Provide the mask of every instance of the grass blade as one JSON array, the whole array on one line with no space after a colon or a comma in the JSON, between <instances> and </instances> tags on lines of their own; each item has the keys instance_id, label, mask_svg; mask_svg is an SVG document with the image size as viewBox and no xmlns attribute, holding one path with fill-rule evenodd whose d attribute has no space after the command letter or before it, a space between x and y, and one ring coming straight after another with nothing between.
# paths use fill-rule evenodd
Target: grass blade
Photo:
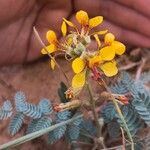
<instances>
[{"instance_id":1,"label":"grass blade","mask_svg":"<svg viewBox=\"0 0 150 150\"><path fill-rule=\"evenodd\" d=\"M4 144L0 145L0 149L2 150L3 149L11 148L24 143L28 141L32 140L41 136L57 128L66 124L68 124L82 117L83 117L83 115L79 115L79 116L74 117L65 121L49 127L35 132L24 136L9 142Z\"/></svg>"}]
</instances>

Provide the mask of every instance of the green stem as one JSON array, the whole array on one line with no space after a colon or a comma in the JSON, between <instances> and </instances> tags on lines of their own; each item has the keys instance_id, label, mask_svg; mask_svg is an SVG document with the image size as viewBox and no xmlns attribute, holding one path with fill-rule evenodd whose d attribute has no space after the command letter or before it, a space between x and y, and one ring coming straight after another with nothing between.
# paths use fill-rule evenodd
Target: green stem
<instances>
[{"instance_id":1,"label":"green stem","mask_svg":"<svg viewBox=\"0 0 150 150\"><path fill-rule=\"evenodd\" d=\"M126 130L126 131L131 143L131 150L134 150L134 142L131 134L125 120L120 108L116 100L112 94L110 90L104 80L102 79L103 84L106 89L110 95L113 102L115 106L117 112Z\"/></svg>"},{"instance_id":2,"label":"green stem","mask_svg":"<svg viewBox=\"0 0 150 150\"><path fill-rule=\"evenodd\" d=\"M102 127L99 122L98 115L96 111L95 100L94 102L92 91L90 86L88 82L86 82L87 88L89 93L90 99L91 109L93 114L97 129L97 137L100 138L102 134L101 131L102 133ZM104 147L102 148L106 148L106 147L103 140L100 141L102 146Z\"/></svg>"}]
</instances>

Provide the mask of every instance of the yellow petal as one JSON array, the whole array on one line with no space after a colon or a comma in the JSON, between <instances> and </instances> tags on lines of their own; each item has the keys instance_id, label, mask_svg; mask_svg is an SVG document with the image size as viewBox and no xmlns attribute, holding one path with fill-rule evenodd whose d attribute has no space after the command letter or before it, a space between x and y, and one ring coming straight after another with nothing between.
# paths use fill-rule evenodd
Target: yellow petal
<instances>
[{"instance_id":1,"label":"yellow petal","mask_svg":"<svg viewBox=\"0 0 150 150\"><path fill-rule=\"evenodd\" d=\"M109 31L107 30L101 30L103 31L94 32L94 34L101 35L103 35L107 33Z\"/></svg>"},{"instance_id":2,"label":"yellow petal","mask_svg":"<svg viewBox=\"0 0 150 150\"><path fill-rule=\"evenodd\" d=\"M97 43L98 47L102 46L101 45L101 43L97 34L95 34L94 37Z\"/></svg>"},{"instance_id":3,"label":"yellow petal","mask_svg":"<svg viewBox=\"0 0 150 150\"><path fill-rule=\"evenodd\" d=\"M100 55L96 56L93 56L95 57L90 58L88 62L90 64L88 64L91 69L94 65L99 65L101 63L101 59L102 60Z\"/></svg>"},{"instance_id":4,"label":"yellow petal","mask_svg":"<svg viewBox=\"0 0 150 150\"><path fill-rule=\"evenodd\" d=\"M104 38L104 42L107 44L111 44L115 39L115 36L111 33L107 33Z\"/></svg>"},{"instance_id":5,"label":"yellow petal","mask_svg":"<svg viewBox=\"0 0 150 150\"><path fill-rule=\"evenodd\" d=\"M75 27L75 26L72 22L67 20L64 18L63 19L67 25L71 27Z\"/></svg>"},{"instance_id":6,"label":"yellow petal","mask_svg":"<svg viewBox=\"0 0 150 150\"><path fill-rule=\"evenodd\" d=\"M75 89L79 89L83 87L85 83L85 81L86 71L82 71L82 72L75 75L72 80L72 88Z\"/></svg>"},{"instance_id":7,"label":"yellow petal","mask_svg":"<svg viewBox=\"0 0 150 150\"><path fill-rule=\"evenodd\" d=\"M92 28L97 26L102 23L103 19L103 17L101 16L97 16L89 20L89 27Z\"/></svg>"},{"instance_id":8,"label":"yellow petal","mask_svg":"<svg viewBox=\"0 0 150 150\"><path fill-rule=\"evenodd\" d=\"M86 12L82 10L78 11L76 14L76 18L78 22L82 25L88 25L89 19L87 12Z\"/></svg>"},{"instance_id":9,"label":"yellow petal","mask_svg":"<svg viewBox=\"0 0 150 150\"><path fill-rule=\"evenodd\" d=\"M50 53L52 53L56 51L56 46L54 44L51 44L46 47L46 50L44 48L41 51L42 54L47 54L47 51ZM47 50L47 51L46 50Z\"/></svg>"},{"instance_id":10,"label":"yellow petal","mask_svg":"<svg viewBox=\"0 0 150 150\"><path fill-rule=\"evenodd\" d=\"M50 61L50 65L52 69L53 70L54 70L56 65L54 60L52 58Z\"/></svg>"},{"instance_id":11,"label":"yellow petal","mask_svg":"<svg viewBox=\"0 0 150 150\"><path fill-rule=\"evenodd\" d=\"M75 73L80 73L82 70L83 72L83 70L85 67L85 62L82 60L84 59L82 59L78 57L78 58L75 59L72 63L72 68Z\"/></svg>"},{"instance_id":12,"label":"yellow petal","mask_svg":"<svg viewBox=\"0 0 150 150\"><path fill-rule=\"evenodd\" d=\"M103 48L100 50L100 55L102 59L102 60L107 61L114 59L115 55L115 50L111 47L113 46L107 46Z\"/></svg>"},{"instance_id":13,"label":"yellow petal","mask_svg":"<svg viewBox=\"0 0 150 150\"><path fill-rule=\"evenodd\" d=\"M113 41L111 47L112 45L113 49L115 49L116 54L121 55L125 52L126 48L124 44L118 41Z\"/></svg>"},{"instance_id":14,"label":"yellow petal","mask_svg":"<svg viewBox=\"0 0 150 150\"><path fill-rule=\"evenodd\" d=\"M62 26L61 24L61 29L63 36L66 36L67 31L67 27L65 22L63 20Z\"/></svg>"},{"instance_id":15,"label":"yellow petal","mask_svg":"<svg viewBox=\"0 0 150 150\"><path fill-rule=\"evenodd\" d=\"M116 66L116 62L114 61L110 62L108 62L100 66L101 69L107 77L111 77L117 74L118 72L118 70Z\"/></svg>"},{"instance_id":16,"label":"yellow petal","mask_svg":"<svg viewBox=\"0 0 150 150\"><path fill-rule=\"evenodd\" d=\"M46 37L49 43L52 44L56 43L57 39L55 32L51 30L49 30L46 35Z\"/></svg>"}]
</instances>

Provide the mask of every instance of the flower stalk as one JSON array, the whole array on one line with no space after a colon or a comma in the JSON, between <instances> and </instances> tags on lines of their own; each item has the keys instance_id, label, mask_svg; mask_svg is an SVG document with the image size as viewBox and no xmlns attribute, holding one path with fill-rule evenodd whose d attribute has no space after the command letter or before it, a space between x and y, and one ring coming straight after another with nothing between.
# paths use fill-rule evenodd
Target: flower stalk
<instances>
[{"instance_id":1,"label":"flower stalk","mask_svg":"<svg viewBox=\"0 0 150 150\"><path fill-rule=\"evenodd\" d=\"M101 79L102 82L105 88L110 95L113 103L120 118L125 128L129 139L131 143L131 150L134 150L134 142L131 134L125 120L120 108L115 98L112 94L110 90L107 85L103 79ZM100 82L99 84L101 84Z\"/></svg>"},{"instance_id":2,"label":"flower stalk","mask_svg":"<svg viewBox=\"0 0 150 150\"><path fill-rule=\"evenodd\" d=\"M103 140L102 139L104 138L101 138L102 132L102 126L100 125L98 115L96 111L95 100L94 102L92 91L90 86L88 82L86 82L87 89L90 97L89 101L90 99L91 110L93 114L97 129L97 138L102 140L99 140L101 144L103 147L103 148L107 148L106 147Z\"/></svg>"}]
</instances>

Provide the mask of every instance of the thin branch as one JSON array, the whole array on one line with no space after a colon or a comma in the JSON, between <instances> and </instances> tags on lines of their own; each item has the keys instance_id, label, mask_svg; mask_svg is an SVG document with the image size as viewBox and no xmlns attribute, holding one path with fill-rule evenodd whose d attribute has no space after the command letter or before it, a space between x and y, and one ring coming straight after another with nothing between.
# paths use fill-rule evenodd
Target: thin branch
<instances>
[{"instance_id":1,"label":"thin branch","mask_svg":"<svg viewBox=\"0 0 150 150\"><path fill-rule=\"evenodd\" d=\"M107 149L108 150L115 150L121 148L123 148L123 145L119 145L121 146L110 147L112 148L107 148ZM106 149L102 149L102 150L106 150Z\"/></svg>"},{"instance_id":2,"label":"thin branch","mask_svg":"<svg viewBox=\"0 0 150 150\"><path fill-rule=\"evenodd\" d=\"M141 64L138 69L136 73L136 75L135 79L138 80L139 80L140 76L141 76L142 70L147 60L146 58L143 58Z\"/></svg>"},{"instance_id":3,"label":"thin branch","mask_svg":"<svg viewBox=\"0 0 150 150\"><path fill-rule=\"evenodd\" d=\"M85 142L79 141L72 141L71 144L77 144L89 146L93 146L93 144Z\"/></svg>"},{"instance_id":4,"label":"thin branch","mask_svg":"<svg viewBox=\"0 0 150 150\"><path fill-rule=\"evenodd\" d=\"M122 138L122 142L123 146L122 150L125 150L125 144L126 146L125 140L124 131L121 127L120 129L121 129Z\"/></svg>"},{"instance_id":5,"label":"thin branch","mask_svg":"<svg viewBox=\"0 0 150 150\"><path fill-rule=\"evenodd\" d=\"M141 64L141 60L140 62L132 63L129 64L125 66L120 67L119 70L119 71L128 70L137 66Z\"/></svg>"},{"instance_id":6,"label":"thin branch","mask_svg":"<svg viewBox=\"0 0 150 150\"><path fill-rule=\"evenodd\" d=\"M0 78L0 84L6 88L13 92L16 92L16 90L12 85L7 83L7 82Z\"/></svg>"}]
</instances>

